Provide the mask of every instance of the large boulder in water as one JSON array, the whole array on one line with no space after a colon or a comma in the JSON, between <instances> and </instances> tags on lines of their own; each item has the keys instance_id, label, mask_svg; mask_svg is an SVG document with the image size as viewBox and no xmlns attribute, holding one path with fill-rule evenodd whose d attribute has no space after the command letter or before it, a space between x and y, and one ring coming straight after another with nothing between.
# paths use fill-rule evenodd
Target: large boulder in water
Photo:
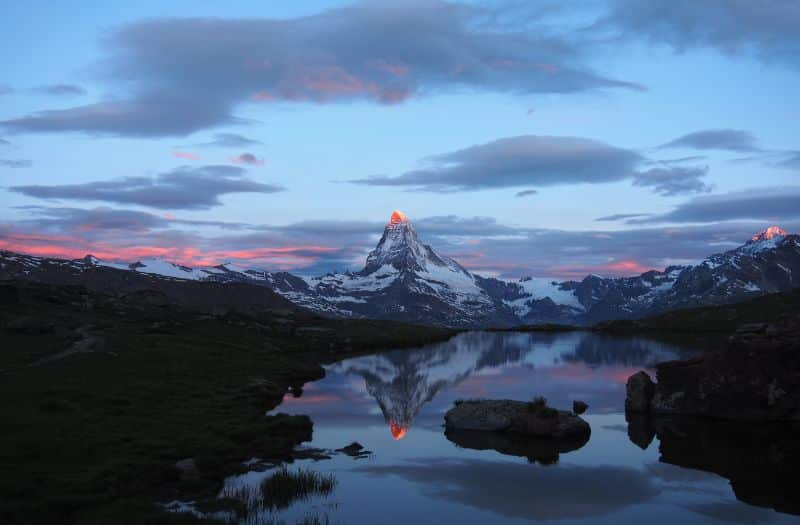
<instances>
[{"instance_id":1,"label":"large boulder in water","mask_svg":"<svg viewBox=\"0 0 800 525\"><path fill-rule=\"evenodd\" d=\"M649 412L651 401L655 392L655 386L649 375L645 371L640 371L629 377L626 384L626 398L625 405L626 411L641 413Z\"/></svg>"},{"instance_id":2,"label":"large boulder in water","mask_svg":"<svg viewBox=\"0 0 800 525\"><path fill-rule=\"evenodd\" d=\"M589 424L580 417L571 412L558 410L547 407L538 407L533 403L509 400L471 400L459 402L445 414L445 425L448 430L460 430L506 432L512 432L540 438L548 438L559 439L588 437L591 432Z\"/></svg>"}]
</instances>

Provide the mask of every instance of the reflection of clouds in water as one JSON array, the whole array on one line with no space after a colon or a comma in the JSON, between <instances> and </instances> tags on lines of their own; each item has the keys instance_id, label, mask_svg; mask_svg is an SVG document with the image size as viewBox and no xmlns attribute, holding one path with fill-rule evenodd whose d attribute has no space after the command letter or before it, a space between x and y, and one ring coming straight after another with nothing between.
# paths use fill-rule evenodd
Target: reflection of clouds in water
<instances>
[{"instance_id":1,"label":"reflection of clouds in water","mask_svg":"<svg viewBox=\"0 0 800 525\"><path fill-rule=\"evenodd\" d=\"M659 463L652 462L645 465L648 472L653 476L665 482L678 484L683 483L712 482L723 482L727 485L727 480L715 474L698 470L688 469L665 463L657 462Z\"/></svg>"},{"instance_id":2,"label":"reflection of clouds in water","mask_svg":"<svg viewBox=\"0 0 800 525\"><path fill-rule=\"evenodd\" d=\"M775 523L777 519L781 522L788 522L787 516L782 516L770 510L753 507L743 503L735 501L720 501L718 502L702 503L687 505L683 506L687 509L696 513L722 522L729 523L755 524L762 523Z\"/></svg>"},{"instance_id":3,"label":"reflection of clouds in water","mask_svg":"<svg viewBox=\"0 0 800 525\"><path fill-rule=\"evenodd\" d=\"M397 465L387 465L360 467L358 471L375 476L398 476L421 486L430 497L447 499L478 509L491 511L507 517L540 520L575 518L606 515L628 506L639 504L654 498L659 492L646 473L630 468L607 466L592 467L561 465L554 467L541 467L525 464L476 460L433 460L428 458L423 461Z\"/></svg>"}]
</instances>

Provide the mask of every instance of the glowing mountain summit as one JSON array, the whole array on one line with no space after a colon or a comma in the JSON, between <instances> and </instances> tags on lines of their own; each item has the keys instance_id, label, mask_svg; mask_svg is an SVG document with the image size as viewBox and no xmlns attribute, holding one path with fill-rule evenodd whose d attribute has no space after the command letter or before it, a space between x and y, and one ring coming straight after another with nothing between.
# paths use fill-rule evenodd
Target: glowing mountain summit
<instances>
[{"instance_id":1,"label":"glowing mountain summit","mask_svg":"<svg viewBox=\"0 0 800 525\"><path fill-rule=\"evenodd\" d=\"M391 214L389 225L396 225L404 222L408 222L407 216L403 212L396 210Z\"/></svg>"},{"instance_id":2,"label":"glowing mountain summit","mask_svg":"<svg viewBox=\"0 0 800 525\"><path fill-rule=\"evenodd\" d=\"M752 237L751 242L757 242L767 240L771 240L777 237L785 237L788 233L777 225L773 225L768 228L762 232Z\"/></svg>"},{"instance_id":3,"label":"glowing mountain summit","mask_svg":"<svg viewBox=\"0 0 800 525\"><path fill-rule=\"evenodd\" d=\"M434 271L438 268L471 279L469 273L454 260L438 254L429 246L421 242L411 222L403 212L394 210L380 240L375 249L368 255L364 269L359 274L368 275L381 269L390 266L401 272L425 272Z\"/></svg>"}]
</instances>

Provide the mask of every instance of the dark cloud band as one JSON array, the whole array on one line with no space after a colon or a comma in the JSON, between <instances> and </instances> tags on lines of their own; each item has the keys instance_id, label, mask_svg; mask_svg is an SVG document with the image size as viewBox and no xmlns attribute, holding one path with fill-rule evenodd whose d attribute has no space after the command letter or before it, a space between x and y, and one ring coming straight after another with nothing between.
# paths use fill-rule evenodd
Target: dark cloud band
<instances>
[{"instance_id":1,"label":"dark cloud band","mask_svg":"<svg viewBox=\"0 0 800 525\"><path fill-rule=\"evenodd\" d=\"M184 166L151 178L147 177L131 177L71 185L34 185L13 187L9 190L28 196L45 199L52 199L86 201L98 201L123 204L133 204L161 209L207 209L222 204L218 197L233 193L274 193L284 190L279 186L260 183L246 178L244 170L240 167L211 165L196 168Z\"/></svg>"}]
</instances>

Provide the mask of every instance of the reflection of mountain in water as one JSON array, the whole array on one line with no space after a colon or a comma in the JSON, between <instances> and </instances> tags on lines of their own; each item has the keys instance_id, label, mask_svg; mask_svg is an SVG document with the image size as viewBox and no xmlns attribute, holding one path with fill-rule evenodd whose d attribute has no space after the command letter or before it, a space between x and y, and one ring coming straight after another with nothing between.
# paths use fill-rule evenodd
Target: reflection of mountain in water
<instances>
[{"instance_id":1,"label":"reflection of mountain in water","mask_svg":"<svg viewBox=\"0 0 800 525\"><path fill-rule=\"evenodd\" d=\"M367 390L376 400L394 437L398 439L404 437L423 405L430 401L443 389L455 386L471 375L485 369L499 368L512 365L539 368L557 367L564 363L585 362L591 366L620 364L638 366L647 366L658 360L675 358L678 352L674 347L643 340L634 340L637 344L584 332L560 334L526 333L499 333L471 332L462 334L446 342L428 346L415 350L401 350L346 360L331 366L331 371L342 374L355 374L364 378Z\"/></svg>"},{"instance_id":2,"label":"reflection of mountain in water","mask_svg":"<svg viewBox=\"0 0 800 525\"><path fill-rule=\"evenodd\" d=\"M570 362L581 362L590 366L617 365L647 367L652 367L659 362L675 359L678 351L675 347L639 337L614 338L602 336L583 337L575 348L574 353L564 356L564 360Z\"/></svg>"}]
</instances>

